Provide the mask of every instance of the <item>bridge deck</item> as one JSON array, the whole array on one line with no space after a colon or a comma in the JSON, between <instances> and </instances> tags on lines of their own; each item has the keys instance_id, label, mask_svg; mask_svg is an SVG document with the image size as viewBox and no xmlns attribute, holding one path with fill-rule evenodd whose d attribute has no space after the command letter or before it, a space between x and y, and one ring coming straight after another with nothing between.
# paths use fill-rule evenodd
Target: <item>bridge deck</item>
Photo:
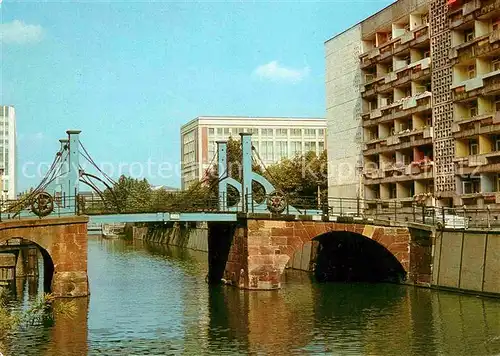
<instances>
[{"instance_id":1,"label":"bridge deck","mask_svg":"<svg viewBox=\"0 0 500 356\"><path fill-rule=\"evenodd\" d=\"M123 223L132 222L164 222L175 221L188 222L207 221L228 222L237 221L237 213L168 213L154 213L120 214L98 215L89 215L89 222L92 224Z\"/></svg>"}]
</instances>

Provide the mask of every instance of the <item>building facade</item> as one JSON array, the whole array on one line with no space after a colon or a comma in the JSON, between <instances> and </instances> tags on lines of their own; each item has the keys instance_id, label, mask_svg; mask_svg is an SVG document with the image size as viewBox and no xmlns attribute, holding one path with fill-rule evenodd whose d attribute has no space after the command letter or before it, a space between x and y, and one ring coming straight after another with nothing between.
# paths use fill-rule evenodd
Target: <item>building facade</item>
<instances>
[{"instance_id":1,"label":"building facade","mask_svg":"<svg viewBox=\"0 0 500 356\"><path fill-rule=\"evenodd\" d=\"M325 43L326 57L326 81L329 160L343 163L351 168L330 173L329 190L331 196L361 197L366 199L385 200L443 206L481 205L500 202L500 149L500 2L492 0L399 0L391 5ZM342 141L334 139L342 136Z\"/></svg>"},{"instance_id":2,"label":"building facade","mask_svg":"<svg viewBox=\"0 0 500 356\"><path fill-rule=\"evenodd\" d=\"M16 127L15 108L12 106L0 106L0 186L2 199L15 199L16 197L17 182L16 171L17 167L16 142Z\"/></svg>"},{"instance_id":3,"label":"building facade","mask_svg":"<svg viewBox=\"0 0 500 356\"><path fill-rule=\"evenodd\" d=\"M319 154L325 149L326 127L326 121L322 118L287 118L265 117L214 117L202 116L193 120L181 127L181 183L182 189L186 189L192 184L203 178L205 170L211 163L216 162L217 140L227 140L231 137L239 140L239 132L252 132L252 142L264 164L268 165L278 162L283 158L287 158L313 151Z\"/></svg>"}]
</instances>

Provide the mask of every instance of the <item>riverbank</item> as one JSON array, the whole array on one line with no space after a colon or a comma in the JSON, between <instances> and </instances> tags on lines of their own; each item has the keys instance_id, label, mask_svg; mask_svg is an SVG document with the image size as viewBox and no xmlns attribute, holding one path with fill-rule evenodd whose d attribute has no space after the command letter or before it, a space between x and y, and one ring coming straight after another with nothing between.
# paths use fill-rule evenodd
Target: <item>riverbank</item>
<instances>
[{"instance_id":1,"label":"riverbank","mask_svg":"<svg viewBox=\"0 0 500 356\"><path fill-rule=\"evenodd\" d=\"M197 251L208 252L208 227L206 222L186 223L174 222L176 223L158 223L136 224L131 227L131 231L125 233L131 235L132 239L161 244L186 248Z\"/></svg>"}]
</instances>

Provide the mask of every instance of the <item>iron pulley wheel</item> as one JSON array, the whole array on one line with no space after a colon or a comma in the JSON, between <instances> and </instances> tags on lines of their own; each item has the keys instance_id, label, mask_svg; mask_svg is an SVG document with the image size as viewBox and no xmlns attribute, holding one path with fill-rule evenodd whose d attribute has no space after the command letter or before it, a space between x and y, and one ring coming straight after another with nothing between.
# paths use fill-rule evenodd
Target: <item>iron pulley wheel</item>
<instances>
[{"instance_id":1,"label":"iron pulley wheel","mask_svg":"<svg viewBox=\"0 0 500 356\"><path fill-rule=\"evenodd\" d=\"M54 207L54 199L49 193L45 192L40 192L34 197L31 203L31 208L33 213L39 217L43 217L49 215L53 211Z\"/></svg>"},{"instance_id":2,"label":"iron pulley wheel","mask_svg":"<svg viewBox=\"0 0 500 356\"><path fill-rule=\"evenodd\" d=\"M276 191L268 195L267 200L267 208L268 208L270 212L279 214L283 212L286 208L287 204L286 199L283 193Z\"/></svg>"}]
</instances>

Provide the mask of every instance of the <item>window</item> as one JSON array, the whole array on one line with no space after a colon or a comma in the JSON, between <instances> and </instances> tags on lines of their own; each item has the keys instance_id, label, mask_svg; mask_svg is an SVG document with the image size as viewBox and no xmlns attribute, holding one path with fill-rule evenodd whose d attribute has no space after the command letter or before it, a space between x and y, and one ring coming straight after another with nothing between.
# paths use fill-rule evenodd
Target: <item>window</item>
<instances>
[{"instance_id":1,"label":"window","mask_svg":"<svg viewBox=\"0 0 500 356\"><path fill-rule=\"evenodd\" d=\"M429 51L424 51L423 57L425 58L429 58L430 56L430 51L428 50Z\"/></svg>"},{"instance_id":2,"label":"window","mask_svg":"<svg viewBox=\"0 0 500 356\"><path fill-rule=\"evenodd\" d=\"M492 20L492 30L495 31L499 29L500 27L500 18L497 18Z\"/></svg>"},{"instance_id":3,"label":"window","mask_svg":"<svg viewBox=\"0 0 500 356\"><path fill-rule=\"evenodd\" d=\"M473 139L469 141L469 155L477 155L479 152L479 147L478 143L476 139Z\"/></svg>"},{"instance_id":4,"label":"window","mask_svg":"<svg viewBox=\"0 0 500 356\"><path fill-rule=\"evenodd\" d=\"M214 157L216 149L216 143L213 141L209 140L208 143L208 159L211 160L213 156Z\"/></svg>"},{"instance_id":5,"label":"window","mask_svg":"<svg viewBox=\"0 0 500 356\"><path fill-rule=\"evenodd\" d=\"M500 57L494 57L492 61L492 70L495 71L500 70Z\"/></svg>"},{"instance_id":6,"label":"window","mask_svg":"<svg viewBox=\"0 0 500 356\"><path fill-rule=\"evenodd\" d=\"M318 142L318 149L320 154L324 151L325 147L324 146L324 142Z\"/></svg>"},{"instance_id":7,"label":"window","mask_svg":"<svg viewBox=\"0 0 500 356\"><path fill-rule=\"evenodd\" d=\"M494 101L495 99L495 109L496 111L500 111L500 96L495 96Z\"/></svg>"},{"instance_id":8,"label":"window","mask_svg":"<svg viewBox=\"0 0 500 356\"><path fill-rule=\"evenodd\" d=\"M500 174L497 174L497 176L496 183L497 181L496 187L496 191L499 192L500 192Z\"/></svg>"},{"instance_id":9,"label":"window","mask_svg":"<svg viewBox=\"0 0 500 356\"><path fill-rule=\"evenodd\" d=\"M471 101L469 105L469 113L471 118L477 116L478 112L477 101Z\"/></svg>"},{"instance_id":10,"label":"window","mask_svg":"<svg viewBox=\"0 0 500 356\"><path fill-rule=\"evenodd\" d=\"M223 133L223 129L221 128L217 128L217 135L222 136Z\"/></svg>"},{"instance_id":11,"label":"window","mask_svg":"<svg viewBox=\"0 0 500 356\"><path fill-rule=\"evenodd\" d=\"M311 151L316 152L316 142L305 142L304 144L306 153Z\"/></svg>"},{"instance_id":12,"label":"window","mask_svg":"<svg viewBox=\"0 0 500 356\"><path fill-rule=\"evenodd\" d=\"M390 199L395 199L397 196L397 191L396 184L390 184L389 190L390 194Z\"/></svg>"},{"instance_id":13,"label":"window","mask_svg":"<svg viewBox=\"0 0 500 356\"><path fill-rule=\"evenodd\" d=\"M429 16L428 14L424 14L423 16L422 14L422 22L425 26L426 25L429 23Z\"/></svg>"},{"instance_id":14,"label":"window","mask_svg":"<svg viewBox=\"0 0 500 356\"><path fill-rule=\"evenodd\" d=\"M230 134L230 130L231 129L227 128L222 129L224 130L224 134L225 136L229 136Z\"/></svg>"},{"instance_id":15,"label":"window","mask_svg":"<svg viewBox=\"0 0 500 356\"><path fill-rule=\"evenodd\" d=\"M319 129L318 132L319 136L324 136L324 129Z\"/></svg>"},{"instance_id":16,"label":"window","mask_svg":"<svg viewBox=\"0 0 500 356\"><path fill-rule=\"evenodd\" d=\"M365 83L368 83L376 79L376 78L375 74L365 74Z\"/></svg>"},{"instance_id":17,"label":"window","mask_svg":"<svg viewBox=\"0 0 500 356\"><path fill-rule=\"evenodd\" d=\"M305 129L304 132L304 136L307 137L315 137L316 135L316 130L314 129Z\"/></svg>"},{"instance_id":18,"label":"window","mask_svg":"<svg viewBox=\"0 0 500 356\"><path fill-rule=\"evenodd\" d=\"M290 155L293 156L297 155L302 153L302 142L298 141L291 141L290 144Z\"/></svg>"},{"instance_id":19,"label":"window","mask_svg":"<svg viewBox=\"0 0 500 356\"><path fill-rule=\"evenodd\" d=\"M267 137L272 137L273 135L273 129L261 129L261 135Z\"/></svg>"},{"instance_id":20,"label":"window","mask_svg":"<svg viewBox=\"0 0 500 356\"><path fill-rule=\"evenodd\" d=\"M209 128L208 131L209 136L210 135L214 135L215 133L215 129L213 128Z\"/></svg>"},{"instance_id":21,"label":"window","mask_svg":"<svg viewBox=\"0 0 500 356\"><path fill-rule=\"evenodd\" d=\"M495 151L500 151L500 137L498 136L496 136L495 139Z\"/></svg>"},{"instance_id":22,"label":"window","mask_svg":"<svg viewBox=\"0 0 500 356\"><path fill-rule=\"evenodd\" d=\"M288 142L284 141L277 141L276 144L276 156L275 160L279 160L288 156Z\"/></svg>"},{"instance_id":23,"label":"window","mask_svg":"<svg viewBox=\"0 0 500 356\"><path fill-rule=\"evenodd\" d=\"M479 193L480 189L480 183L478 179L472 179L463 182L463 194L470 194Z\"/></svg>"},{"instance_id":24,"label":"window","mask_svg":"<svg viewBox=\"0 0 500 356\"><path fill-rule=\"evenodd\" d=\"M475 38L474 29L464 30L464 41L467 42L471 41Z\"/></svg>"},{"instance_id":25,"label":"window","mask_svg":"<svg viewBox=\"0 0 500 356\"><path fill-rule=\"evenodd\" d=\"M474 65L470 65L467 67L467 71L468 79L471 79L476 77L476 66Z\"/></svg>"},{"instance_id":26,"label":"window","mask_svg":"<svg viewBox=\"0 0 500 356\"><path fill-rule=\"evenodd\" d=\"M265 141L261 143L262 155L263 160L268 161L273 161L273 142L271 141Z\"/></svg>"},{"instance_id":27,"label":"window","mask_svg":"<svg viewBox=\"0 0 500 356\"><path fill-rule=\"evenodd\" d=\"M301 137L302 135L302 130L300 129L291 129L290 132L291 136L296 137Z\"/></svg>"},{"instance_id":28,"label":"window","mask_svg":"<svg viewBox=\"0 0 500 356\"><path fill-rule=\"evenodd\" d=\"M287 131L289 130L285 129L276 129L276 136L281 137L286 137L287 135Z\"/></svg>"}]
</instances>

